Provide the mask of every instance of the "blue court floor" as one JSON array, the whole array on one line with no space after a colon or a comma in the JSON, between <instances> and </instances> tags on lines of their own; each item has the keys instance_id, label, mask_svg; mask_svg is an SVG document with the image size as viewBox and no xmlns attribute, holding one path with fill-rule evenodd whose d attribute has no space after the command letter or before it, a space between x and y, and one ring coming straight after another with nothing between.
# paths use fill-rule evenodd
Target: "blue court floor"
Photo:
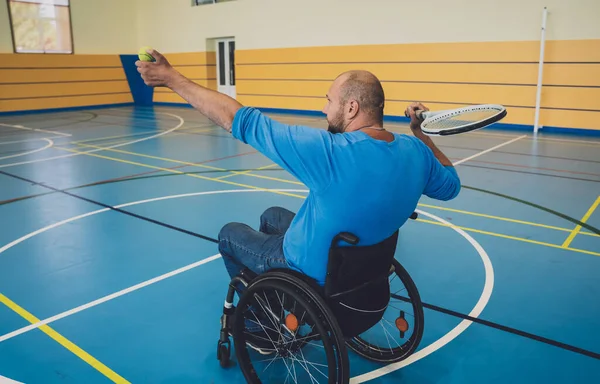
<instances>
[{"instance_id":1,"label":"blue court floor","mask_svg":"<svg viewBox=\"0 0 600 384\"><path fill-rule=\"evenodd\" d=\"M236 140L191 108L161 107L148 108L125 107L0 117L0 383L16 381L27 383L209 383L244 382L238 366L223 370L216 358L219 322L229 279L215 244L201 237L215 238L222 226L233 220L257 227L260 214L274 204L296 211L306 195L306 187L252 148ZM440 148L455 162L464 187L456 200L441 202L422 197L418 221L410 221L401 229L396 257L414 278L425 306L425 332L417 353L403 363L389 366L369 362L350 352L352 382L404 383L600 383L600 159L600 139L585 137L485 129L465 135L434 139ZM280 121L325 128L325 118L273 114ZM388 129L408 134L405 124L389 123Z\"/></svg>"}]
</instances>

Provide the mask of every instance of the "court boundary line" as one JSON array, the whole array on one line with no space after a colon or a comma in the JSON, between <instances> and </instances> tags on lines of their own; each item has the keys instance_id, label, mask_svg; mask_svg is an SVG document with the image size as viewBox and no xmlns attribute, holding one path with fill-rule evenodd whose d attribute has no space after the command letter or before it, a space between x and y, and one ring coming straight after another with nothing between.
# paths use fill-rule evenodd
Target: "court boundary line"
<instances>
[{"instance_id":1,"label":"court boundary line","mask_svg":"<svg viewBox=\"0 0 600 384\"><path fill-rule=\"evenodd\" d=\"M563 242L562 247L564 248L568 248L577 235L582 230L582 225L577 225L572 231L565 241ZM580 219L581 223L586 223L596 209L600 204L600 194L595 201L590 207L581 220Z\"/></svg>"},{"instance_id":2,"label":"court boundary line","mask_svg":"<svg viewBox=\"0 0 600 384\"><path fill-rule=\"evenodd\" d=\"M177 130L183 126L186 121L180 116L168 113L163 113L176 118L179 119L179 124L174 127L170 129L154 135L140 139L110 146L105 149L110 149L130 145L159 137ZM68 155L63 155L40 159L32 160L24 162L17 163L5 164L0 165L0 168L3 168L15 166L35 163L48 161L52 160L73 157L81 154L66 154ZM89 151L88 153L101 151L97 149Z\"/></svg>"},{"instance_id":3,"label":"court boundary line","mask_svg":"<svg viewBox=\"0 0 600 384\"><path fill-rule=\"evenodd\" d=\"M77 357L82 360L107 378L116 383L130 383L128 381L104 364L61 334L56 331L48 325L41 325L38 329ZM0 292L0 302L8 308L30 323L38 323L40 320L32 314L4 295Z\"/></svg>"},{"instance_id":4,"label":"court boundary line","mask_svg":"<svg viewBox=\"0 0 600 384\"><path fill-rule=\"evenodd\" d=\"M455 166L462 164L468 161L488 153L493 151L497 149L513 143L517 141L527 137L527 135L522 135L510 140L505 142L477 153L473 155L458 161L452 164Z\"/></svg>"},{"instance_id":5,"label":"court boundary line","mask_svg":"<svg viewBox=\"0 0 600 384\"><path fill-rule=\"evenodd\" d=\"M492 263L484 248L471 236L450 223L432 214L416 210L420 213L440 221L441 224L446 224L470 243L478 253L484 265L485 275L485 280L483 289L479 299L468 316L479 316L488 303L492 293L494 284L494 275ZM194 268L192 265L199 266L222 257L218 254L186 266L133 286L137 289L128 288L54 316L48 319L37 322L38 327L47 327L49 323L53 322L116 298ZM441 348L464 332L473 322L463 319L458 325L442 337L415 354L418 357L412 357L411 363L423 358ZM207 191L160 197L122 204L116 207L124 207L152 202L184 197L229 193L247 193L266 192L270 190L238 189L240 190ZM0 254L10 248L38 234L68 223L97 214L107 212L109 208L104 208L55 223L38 230L12 242L11 244L0 249ZM0 337L0 342L4 341L37 328L37 327L28 326ZM367 373L374 377L387 374L400 368L393 364L387 365L388 371L383 373L378 369ZM295 192L308 193L308 190L289 190Z\"/></svg>"},{"instance_id":6,"label":"court boundary line","mask_svg":"<svg viewBox=\"0 0 600 384\"><path fill-rule=\"evenodd\" d=\"M50 133L56 135L67 137L71 137L73 135L71 134L65 133L58 131L52 131L43 129L33 128L29 128L22 125L15 125L3 123L0 123L0 126L8 127L23 130L39 132Z\"/></svg>"},{"instance_id":7,"label":"court boundary line","mask_svg":"<svg viewBox=\"0 0 600 384\"><path fill-rule=\"evenodd\" d=\"M486 320L477 318L485 307L487 303L479 305L484 297L489 301L493 287L493 268L488 257L491 274L491 286L486 285L488 294L483 294L471 313L467 315L442 307L427 303L423 303L424 307L432 310L463 319L453 330L435 342L415 353L416 357L410 357L406 360L356 377L359 382L363 379L369 380L391 372L429 355L439 349L459 335L473 322L522 337L527 338L589 357L600 359L600 354L555 340ZM19 335L101 304L189 270L220 258L219 253L156 277L64 312L4 335L0 337L0 342L13 338ZM276 191L269 189L260 190L254 189L242 189L238 190L227 190L205 191L152 198L118 205L112 208L118 208L184 197L234 193L269 192ZM109 211L109 208L105 208L73 217L50 225L14 241L1 249L0 253L36 235L64 224L97 214ZM487 255L479 243L459 227L428 212L417 210L417 212L436 220L435 224L453 229L470 242L479 251L477 245ZM298 192L305 193L309 190L275 189L279 191ZM195 234L214 243L218 240L202 235ZM486 268L486 283L488 278L488 273ZM430 222L427 220L418 219L423 222ZM453 338L449 335L456 333ZM167 224L167 228L173 227Z\"/></svg>"},{"instance_id":8,"label":"court boundary line","mask_svg":"<svg viewBox=\"0 0 600 384\"><path fill-rule=\"evenodd\" d=\"M419 206L486 218L494 220L503 221L524 225L571 233L573 229L544 224L501 216L497 216L483 213L427 204L419 202ZM160 169L114 178L113 178L66 188L63 190L68 191L73 190L116 182L133 181L144 178L149 175L158 173L162 171ZM272 164L256 169L239 169L235 170L229 169L204 171L207 172L227 172L229 175L212 178L215 180L219 180L239 175L231 172L237 172L249 176L256 176L250 172L263 171L270 167L278 164ZM0 205L7 204L31 198L39 197L58 192L52 191L50 192L42 193L4 200L0 200ZM220 158L215 158L191 164L198 165L256 153L256 151L252 151ZM152 177L157 177L183 175L188 176L191 174L202 173L204 172L182 172L180 173L172 173L161 175L149 176ZM594 237L600 237L600 234L585 231L581 231L577 234ZM291 184L306 186L293 180L284 179L278 179L279 181ZM178 165L167 169L173 170L185 167L189 165ZM280 168L272 171L280 171L284 169ZM466 189L471 187L463 186Z\"/></svg>"},{"instance_id":9,"label":"court boundary line","mask_svg":"<svg viewBox=\"0 0 600 384\"><path fill-rule=\"evenodd\" d=\"M43 151L53 146L54 146L54 142L50 139L46 138L42 138L35 141L46 141L47 145L41 148L40 148L33 150L12 155L1 157L0 156L0 160L3 160L11 158L23 156Z\"/></svg>"},{"instance_id":10,"label":"court boundary line","mask_svg":"<svg viewBox=\"0 0 600 384\"><path fill-rule=\"evenodd\" d=\"M72 149L56 147L58 149L75 152L109 160L148 168L160 170L176 174L184 174L186 173L170 169L132 161L128 160L120 159L88 152L82 152ZM253 189L265 189L250 185L233 182L224 179L218 180L209 177L192 174L186 174L187 176L204 180L208 180ZM587 254L590 254L590 251L570 247L565 249L570 251ZM555 248L556 244L540 242L535 243L539 245ZM298 195L295 195L284 192L274 192L272 193L291 196L302 197ZM518 241L529 242L528 240L515 237L508 237L509 239ZM485 234L503 237L507 237L505 235L489 232ZM146 155L138 154L142 157ZM471 189L478 190L472 187L470 187ZM250 172L248 176L252 175ZM260 176L259 174L254 176Z\"/></svg>"}]
</instances>

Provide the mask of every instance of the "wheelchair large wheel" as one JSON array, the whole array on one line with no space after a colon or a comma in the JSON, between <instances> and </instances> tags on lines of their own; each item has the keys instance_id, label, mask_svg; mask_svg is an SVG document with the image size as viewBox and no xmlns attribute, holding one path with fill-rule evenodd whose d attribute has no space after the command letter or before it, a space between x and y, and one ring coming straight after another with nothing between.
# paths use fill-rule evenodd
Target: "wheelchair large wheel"
<instances>
[{"instance_id":1,"label":"wheelchair large wheel","mask_svg":"<svg viewBox=\"0 0 600 384\"><path fill-rule=\"evenodd\" d=\"M324 301L310 285L298 278L285 272L271 271L256 278L247 288L240 298L236 310L232 333L238 362L248 383L349 383L349 368L347 348L339 325Z\"/></svg>"},{"instance_id":2,"label":"wheelchair large wheel","mask_svg":"<svg viewBox=\"0 0 600 384\"><path fill-rule=\"evenodd\" d=\"M347 344L350 349L369 360L388 363L401 361L410 356L417 348L422 338L424 326L424 316L422 304L417 288L409 274L398 261L394 260L390 273L390 288L391 292L390 301L382 319L377 324L358 336L348 340Z\"/></svg>"}]
</instances>

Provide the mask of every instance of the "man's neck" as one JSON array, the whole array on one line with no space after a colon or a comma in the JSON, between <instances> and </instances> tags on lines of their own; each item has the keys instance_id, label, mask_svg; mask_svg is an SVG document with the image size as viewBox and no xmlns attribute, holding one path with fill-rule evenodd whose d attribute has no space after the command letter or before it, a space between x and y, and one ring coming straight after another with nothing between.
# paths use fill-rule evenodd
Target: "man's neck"
<instances>
[{"instance_id":1,"label":"man's neck","mask_svg":"<svg viewBox=\"0 0 600 384\"><path fill-rule=\"evenodd\" d=\"M382 130L383 128L382 124L364 119L359 119L361 120L355 120L353 121L346 127L345 132L351 132L361 130L367 131L374 130Z\"/></svg>"},{"instance_id":2,"label":"man's neck","mask_svg":"<svg viewBox=\"0 0 600 384\"><path fill-rule=\"evenodd\" d=\"M362 121L357 120L350 123L346 128L345 132L361 131L369 136L374 139L383 141L390 142L394 140L393 134L389 132L384 129L382 124L377 122L367 121L364 120Z\"/></svg>"}]
</instances>

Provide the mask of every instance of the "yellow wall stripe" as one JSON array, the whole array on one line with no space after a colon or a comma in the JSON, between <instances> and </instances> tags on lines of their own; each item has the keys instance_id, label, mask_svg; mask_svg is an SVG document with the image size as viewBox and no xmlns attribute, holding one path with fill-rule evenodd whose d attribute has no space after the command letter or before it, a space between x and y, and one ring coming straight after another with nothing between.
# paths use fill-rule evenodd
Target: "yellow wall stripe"
<instances>
[{"instance_id":1,"label":"yellow wall stripe","mask_svg":"<svg viewBox=\"0 0 600 384\"><path fill-rule=\"evenodd\" d=\"M121 103L131 103L133 100L131 93L129 92L117 94L80 96L31 99L0 100L0 112L22 110L33 110L59 108L88 106Z\"/></svg>"},{"instance_id":2,"label":"yellow wall stripe","mask_svg":"<svg viewBox=\"0 0 600 384\"><path fill-rule=\"evenodd\" d=\"M46 68L42 69L0 69L0 83L32 83L47 82L54 83L74 81L87 81L110 80L123 80L127 79L121 66L120 68L100 68L96 69L88 68L58 69L50 69Z\"/></svg>"},{"instance_id":3,"label":"yellow wall stripe","mask_svg":"<svg viewBox=\"0 0 600 384\"><path fill-rule=\"evenodd\" d=\"M347 46L332 46L297 48L242 50L236 52L236 59L238 64L271 63L305 63L309 62L324 63L363 62L463 62L532 62L537 63L539 59L539 41L511 41L505 42L434 43L375 45ZM588 40L547 40L545 62L600 62L600 40L596 39Z\"/></svg>"},{"instance_id":4,"label":"yellow wall stripe","mask_svg":"<svg viewBox=\"0 0 600 384\"><path fill-rule=\"evenodd\" d=\"M83 95L113 93L126 93L131 91L127 80L115 80L117 81L95 82L65 83L49 84L18 84L0 85L0 99L4 99L7 96L12 99L38 97L47 97L71 95Z\"/></svg>"},{"instance_id":5,"label":"yellow wall stripe","mask_svg":"<svg viewBox=\"0 0 600 384\"><path fill-rule=\"evenodd\" d=\"M17 54L0 54L0 112L33 110L90 106L112 104L129 103L133 102L129 85L119 55L49 55Z\"/></svg>"},{"instance_id":6,"label":"yellow wall stripe","mask_svg":"<svg viewBox=\"0 0 600 384\"><path fill-rule=\"evenodd\" d=\"M321 111L325 104L325 98L286 97L276 96L266 96L238 94L237 99L243 104L266 108L271 108L312 111ZM558 110L542 109L540 118L541 124L546 126L573 127L585 129L600 129L600 115L598 112ZM535 109L531 107L509 107L507 117L501 122L505 123L533 125ZM400 102L386 101L386 107L385 111L387 115L403 116L405 110L408 103L407 101ZM427 106L432 110L439 110L456 108L464 105L461 104L433 103L427 102Z\"/></svg>"},{"instance_id":7,"label":"yellow wall stripe","mask_svg":"<svg viewBox=\"0 0 600 384\"><path fill-rule=\"evenodd\" d=\"M122 65L118 55L73 55L49 54L45 55L35 54L0 54L0 68L40 68L63 67L73 68L92 67L116 67L120 68Z\"/></svg>"},{"instance_id":8,"label":"yellow wall stripe","mask_svg":"<svg viewBox=\"0 0 600 384\"><path fill-rule=\"evenodd\" d=\"M39 326L39 330L46 334L65 348L84 361L115 383L129 383L129 382L105 365L85 351L47 325ZM30 323L33 324L40 322L40 320L29 312L4 295L0 293L0 302L5 305Z\"/></svg>"},{"instance_id":9,"label":"yellow wall stripe","mask_svg":"<svg viewBox=\"0 0 600 384\"><path fill-rule=\"evenodd\" d=\"M341 73L358 68L372 72L382 81L441 82L453 82L498 84L537 85L538 63L515 64L511 63L489 63L485 64L467 63L367 63L362 64L346 63L338 64L334 63L316 64L306 64L286 64L242 65L237 68L237 75L238 81L258 79L295 80L323 80L331 82ZM544 69L544 85L600 86L600 64L545 64Z\"/></svg>"},{"instance_id":10,"label":"yellow wall stripe","mask_svg":"<svg viewBox=\"0 0 600 384\"><path fill-rule=\"evenodd\" d=\"M207 88L217 90L217 80L216 57L215 52L190 52L186 53L173 53L164 55L174 68L188 78L192 80L196 83ZM185 100L168 88L155 88L153 96L153 102L163 102L187 104Z\"/></svg>"},{"instance_id":11,"label":"yellow wall stripe","mask_svg":"<svg viewBox=\"0 0 600 384\"><path fill-rule=\"evenodd\" d=\"M298 110L321 110L324 96L332 82L340 73L353 69L364 69L372 72L382 80L387 100L386 115L403 115L406 102L417 100L425 102L436 108L444 104L454 108L466 105L492 103L503 104L511 109L502 123L533 125L539 54L539 41L513 41L506 42L442 43L352 46L308 47L274 49L241 50L237 52L237 93L241 102L252 106ZM600 39L589 40L547 41L543 82L541 124L547 126L600 129Z\"/></svg>"}]
</instances>

